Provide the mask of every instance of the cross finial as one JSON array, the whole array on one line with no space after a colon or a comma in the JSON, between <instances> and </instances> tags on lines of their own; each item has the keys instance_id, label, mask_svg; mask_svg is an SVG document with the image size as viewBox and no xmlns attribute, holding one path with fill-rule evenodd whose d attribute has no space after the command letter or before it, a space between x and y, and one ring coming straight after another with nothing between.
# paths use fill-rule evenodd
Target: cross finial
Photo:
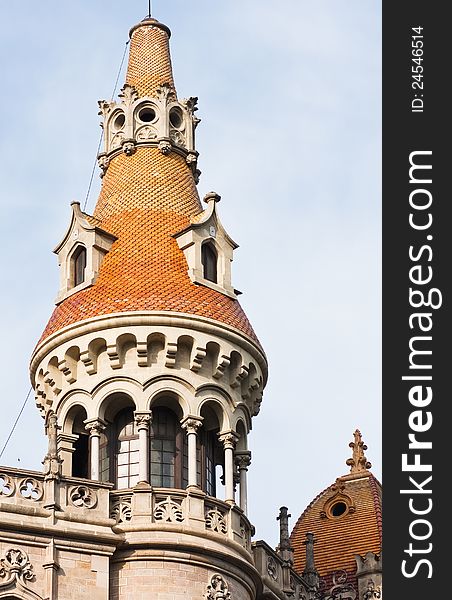
<instances>
[{"instance_id":1,"label":"cross finial","mask_svg":"<svg viewBox=\"0 0 452 600\"><path fill-rule=\"evenodd\" d=\"M365 456L364 451L367 450L367 447L362 440L361 433L357 428L354 433L354 441L349 443L349 447L353 449L352 458L347 459L346 464L351 467L350 472L353 473L359 473L364 471L368 469L372 466Z\"/></svg>"}]
</instances>

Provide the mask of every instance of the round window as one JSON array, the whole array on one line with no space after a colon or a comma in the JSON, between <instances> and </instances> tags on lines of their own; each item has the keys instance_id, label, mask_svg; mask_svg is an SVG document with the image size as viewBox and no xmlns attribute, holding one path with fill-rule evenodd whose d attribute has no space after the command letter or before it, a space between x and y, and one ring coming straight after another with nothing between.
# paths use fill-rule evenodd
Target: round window
<instances>
[{"instance_id":1,"label":"round window","mask_svg":"<svg viewBox=\"0 0 452 600\"><path fill-rule=\"evenodd\" d=\"M122 112L115 117L115 118L113 122L113 128L117 131L121 130L123 127L125 123L125 116Z\"/></svg>"},{"instance_id":2,"label":"round window","mask_svg":"<svg viewBox=\"0 0 452 600\"><path fill-rule=\"evenodd\" d=\"M147 107L143 108L139 111L138 116L141 121L146 123L154 121L155 117L156 117L156 113L154 109L150 107Z\"/></svg>"},{"instance_id":3,"label":"round window","mask_svg":"<svg viewBox=\"0 0 452 600\"><path fill-rule=\"evenodd\" d=\"M338 517L344 514L347 510L347 506L345 502L339 501L332 505L330 511L332 516L334 517Z\"/></svg>"},{"instance_id":4,"label":"round window","mask_svg":"<svg viewBox=\"0 0 452 600\"><path fill-rule=\"evenodd\" d=\"M179 108L175 107L170 110L169 116L170 124L175 128L179 129L183 124L183 117L182 112Z\"/></svg>"}]
</instances>

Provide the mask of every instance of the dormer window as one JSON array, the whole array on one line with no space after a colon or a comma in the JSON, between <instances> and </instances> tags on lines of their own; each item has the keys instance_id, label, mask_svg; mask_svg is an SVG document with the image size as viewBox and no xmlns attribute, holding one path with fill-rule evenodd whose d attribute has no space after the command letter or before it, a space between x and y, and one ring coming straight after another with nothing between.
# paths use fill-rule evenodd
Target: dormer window
<instances>
[{"instance_id":1,"label":"dormer window","mask_svg":"<svg viewBox=\"0 0 452 600\"><path fill-rule=\"evenodd\" d=\"M211 242L205 242L201 248L201 257L203 268L203 275L205 279L214 283L217 283L217 268L218 258L216 250Z\"/></svg>"},{"instance_id":2,"label":"dormer window","mask_svg":"<svg viewBox=\"0 0 452 600\"><path fill-rule=\"evenodd\" d=\"M71 223L63 239L54 251L58 256L58 260L60 267L60 285L58 295L56 299L57 304L69 296L80 291L93 284L97 278L102 261L117 237L99 228L97 219L81 211L79 202L73 202Z\"/></svg>"},{"instance_id":3,"label":"dormer window","mask_svg":"<svg viewBox=\"0 0 452 600\"><path fill-rule=\"evenodd\" d=\"M73 286L75 287L81 284L85 279L85 272L87 261L87 256L86 249L82 246L78 246L73 255L72 262L73 260Z\"/></svg>"},{"instance_id":4,"label":"dormer window","mask_svg":"<svg viewBox=\"0 0 452 600\"><path fill-rule=\"evenodd\" d=\"M187 263L189 276L193 283L210 288L235 299L240 292L233 287L231 281L231 263L233 259L233 252L238 246L224 230L217 213L216 206L220 199L219 195L214 192L211 192L205 196L204 200L208 205L207 209L192 218L191 225L174 235L180 248L184 253Z\"/></svg>"}]
</instances>

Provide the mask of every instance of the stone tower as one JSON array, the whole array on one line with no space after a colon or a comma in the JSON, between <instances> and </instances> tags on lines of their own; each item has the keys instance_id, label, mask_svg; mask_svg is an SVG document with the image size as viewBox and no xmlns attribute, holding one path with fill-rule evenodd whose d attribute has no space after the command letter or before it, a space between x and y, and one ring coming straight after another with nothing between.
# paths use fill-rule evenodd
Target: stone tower
<instances>
[{"instance_id":1,"label":"stone tower","mask_svg":"<svg viewBox=\"0 0 452 600\"><path fill-rule=\"evenodd\" d=\"M266 357L240 305L231 280L231 263L236 245L221 225L217 207L220 195L208 193L203 211L196 187L198 176L195 131L199 121L195 114L197 98L179 99L174 84L169 48L170 29L149 17L130 30L130 52L126 81L117 101L99 101L104 135L104 151L98 156L103 178L101 192L93 216L85 213L73 202L71 223L56 250L60 272L60 285L53 314L30 360L32 383L50 435L56 431L56 447L62 475L100 482L97 488L77 484L69 491L68 502L82 509L92 531L102 537L101 511L104 492L113 498L110 513L117 520L113 530L123 537L111 561L111 598L143 598L166 592L199 599L210 584L212 595L227 588L236 599L256 597L256 575L250 561L252 527L246 515L246 473L251 459L246 442L252 419L258 412L267 375Z\"/></svg>"}]
</instances>

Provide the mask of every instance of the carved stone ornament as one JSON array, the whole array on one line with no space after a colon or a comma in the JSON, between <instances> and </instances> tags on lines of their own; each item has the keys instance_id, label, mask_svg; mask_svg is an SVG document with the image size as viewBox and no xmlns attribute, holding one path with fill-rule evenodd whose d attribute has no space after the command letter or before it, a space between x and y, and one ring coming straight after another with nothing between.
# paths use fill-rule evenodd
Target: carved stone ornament
<instances>
[{"instance_id":1,"label":"carved stone ornament","mask_svg":"<svg viewBox=\"0 0 452 600\"><path fill-rule=\"evenodd\" d=\"M367 589L363 595L363 600L369 600L380 599L381 597L381 590L380 586L375 586L373 580L369 580L367 585Z\"/></svg>"},{"instance_id":2,"label":"carved stone ornament","mask_svg":"<svg viewBox=\"0 0 452 600\"><path fill-rule=\"evenodd\" d=\"M137 140L140 141L147 141L152 140L157 138L157 133L154 127L150 126L151 125L147 125L142 127L137 131L136 136Z\"/></svg>"},{"instance_id":3,"label":"carved stone ornament","mask_svg":"<svg viewBox=\"0 0 452 600\"><path fill-rule=\"evenodd\" d=\"M223 576L219 574L214 574L211 578L210 582L207 586L207 592L203 595L206 600L231 600L231 594L227 583Z\"/></svg>"},{"instance_id":4,"label":"carved stone ornament","mask_svg":"<svg viewBox=\"0 0 452 600\"><path fill-rule=\"evenodd\" d=\"M168 101L174 101L177 99L174 90L170 84L166 82L164 82L156 89L156 93L158 98L161 99L165 99Z\"/></svg>"},{"instance_id":5,"label":"carved stone ornament","mask_svg":"<svg viewBox=\"0 0 452 600\"><path fill-rule=\"evenodd\" d=\"M220 512L217 508L215 508L207 511L205 516L206 522L206 527L218 533L226 534L228 529L224 514Z\"/></svg>"},{"instance_id":6,"label":"carved stone ornament","mask_svg":"<svg viewBox=\"0 0 452 600\"><path fill-rule=\"evenodd\" d=\"M81 485L72 487L69 491L69 499L72 505L76 506L78 508L84 508L91 509L95 507L97 503L97 495L96 491L86 486Z\"/></svg>"},{"instance_id":7,"label":"carved stone ornament","mask_svg":"<svg viewBox=\"0 0 452 600\"><path fill-rule=\"evenodd\" d=\"M123 142L122 148L124 153L128 156L130 156L135 153L136 149L135 147L135 143L132 141L128 140Z\"/></svg>"},{"instance_id":8,"label":"carved stone ornament","mask_svg":"<svg viewBox=\"0 0 452 600\"><path fill-rule=\"evenodd\" d=\"M120 498L112 503L110 514L110 518L115 519L117 525L118 524L130 521L132 518L132 513L131 498Z\"/></svg>"},{"instance_id":9,"label":"carved stone ornament","mask_svg":"<svg viewBox=\"0 0 452 600\"><path fill-rule=\"evenodd\" d=\"M44 491L42 486L40 482L33 478L25 478L19 483L18 488L19 493L23 498L34 501L39 501L43 496Z\"/></svg>"},{"instance_id":10,"label":"carved stone ornament","mask_svg":"<svg viewBox=\"0 0 452 600\"><path fill-rule=\"evenodd\" d=\"M329 591L324 595L325 600L355 600L357 595L356 591L352 583L348 581L348 576L345 570L339 570L333 573L333 585Z\"/></svg>"},{"instance_id":11,"label":"carved stone ornament","mask_svg":"<svg viewBox=\"0 0 452 600\"><path fill-rule=\"evenodd\" d=\"M13 480L10 476L0 472L0 496L4 496L8 497L14 495L15 489L15 485Z\"/></svg>"},{"instance_id":12,"label":"carved stone ornament","mask_svg":"<svg viewBox=\"0 0 452 600\"><path fill-rule=\"evenodd\" d=\"M36 594L27 588L27 582L34 580L33 566L30 562L28 555L22 550L15 548L11 548L6 551L4 556L0 561L0 589L9 586L14 583L20 587L26 589L34 595Z\"/></svg>"},{"instance_id":13,"label":"carved stone ornament","mask_svg":"<svg viewBox=\"0 0 452 600\"><path fill-rule=\"evenodd\" d=\"M161 521L175 523L180 523L184 521L184 516L181 505L176 502L172 500L170 496L166 496L168 497L155 505L154 514L154 519L157 521Z\"/></svg>"},{"instance_id":14,"label":"carved stone ornament","mask_svg":"<svg viewBox=\"0 0 452 600\"><path fill-rule=\"evenodd\" d=\"M136 89L132 86L129 84L125 84L118 95L122 100L125 105L129 106L133 104L134 102L138 97L138 93Z\"/></svg>"},{"instance_id":15,"label":"carved stone ornament","mask_svg":"<svg viewBox=\"0 0 452 600\"><path fill-rule=\"evenodd\" d=\"M162 140L159 142L159 146L158 146L160 151L163 155L167 155L171 152L172 148L171 144L168 141Z\"/></svg>"},{"instance_id":16,"label":"carved stone ornament","mask_svg":"<svg viewBox=\"0 0 452 600\"><path fill-rule=\"evenodd\" d=\"M346 464L351 467L350 472L353 473L361 473L371 468L371 463L367 459L364 453L367 447L362 440L362 436L360 431L357 428L354 433L354 441L349 443L349 447L353 449L352 458L347 459Z\"/></svg>"},{"instance_id":17,"label":"carved stone ornament","mask_svg":"<svg viewBox=\"0 0 452 600\"><path fill-rule=\"evenodd\" d=\"M270 577L274 580L276 581L278 578L278 571L277 564L275 560L272 556L268 556L267 559L267 572Z\"/></svg>"}]
</instances>

